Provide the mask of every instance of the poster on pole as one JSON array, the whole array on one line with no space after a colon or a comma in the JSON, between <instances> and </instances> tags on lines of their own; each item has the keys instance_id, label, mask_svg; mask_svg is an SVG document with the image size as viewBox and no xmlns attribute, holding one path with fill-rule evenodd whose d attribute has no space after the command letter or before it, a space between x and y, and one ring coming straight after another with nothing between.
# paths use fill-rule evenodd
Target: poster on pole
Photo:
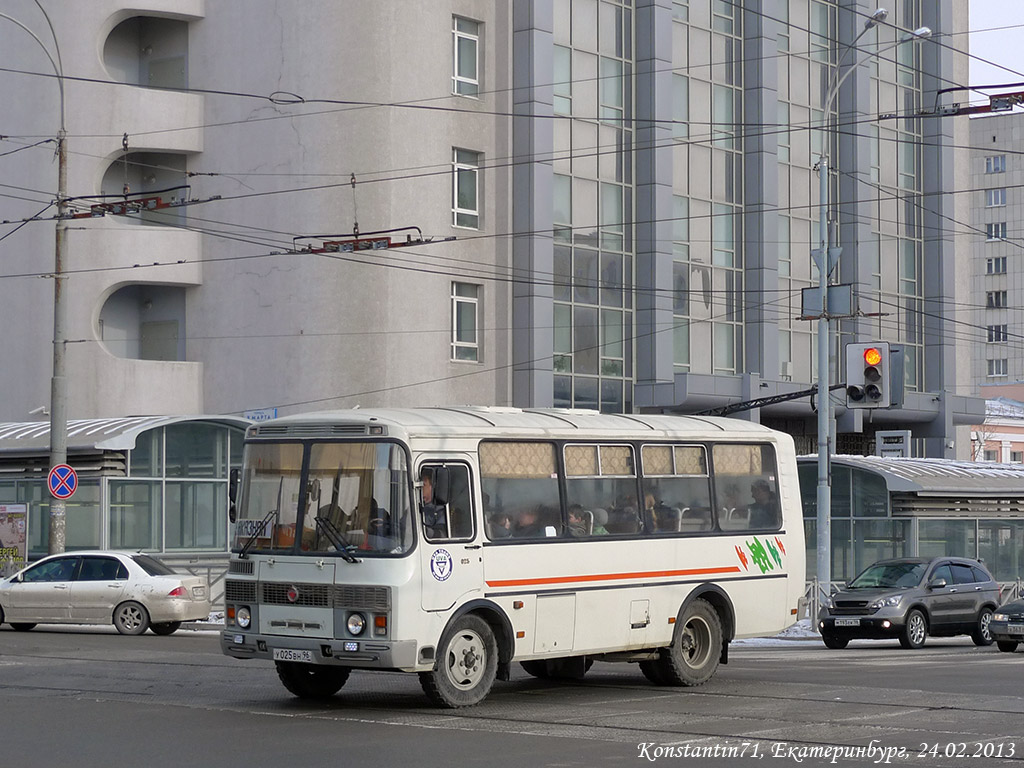
<instances>
[{"instance_id":1,"label":"poster on pole","mask_svg":"<svg viewBox=\"0 0 1024 768\"><path fill-rule=\"evenodd\" d=\"M28 538L27 534L28 520L28 506L24 504L0 504L0 575L6 576L19 570L26 566L28 550Z\"/></svg>"}]
</instances>

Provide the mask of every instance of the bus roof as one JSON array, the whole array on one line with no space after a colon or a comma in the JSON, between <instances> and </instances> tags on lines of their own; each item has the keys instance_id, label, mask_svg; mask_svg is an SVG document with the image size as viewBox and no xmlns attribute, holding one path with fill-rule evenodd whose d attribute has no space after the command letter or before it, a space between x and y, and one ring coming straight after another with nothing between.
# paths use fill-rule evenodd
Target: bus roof
<instances>
[{"instance_id":1,"label":"bus roof","mask_svg":"<svg viewBox=\"0 0 1024 768\"><path fill-rule=\"evenodd\" d=\"M305 427L316 425L356 425L377 424L398 429L410 436L423 436L491 434L496 430L524 436L563 436L567 433L586 433L590 436L605 435L612 437L638 437L646 433L661 436L679 436L691 439L725 433L738 433L765 438L782 434L763 426L743 420L718 417L633 414L606 414L589 410L542 408L527 409L487 406L459 406L461 407L376 408L324 411L292 415L254 424L249 430L249 437L278 437L306 433ZM344 432L333 432L336 437Z\"/></svg>"}]
</instances>

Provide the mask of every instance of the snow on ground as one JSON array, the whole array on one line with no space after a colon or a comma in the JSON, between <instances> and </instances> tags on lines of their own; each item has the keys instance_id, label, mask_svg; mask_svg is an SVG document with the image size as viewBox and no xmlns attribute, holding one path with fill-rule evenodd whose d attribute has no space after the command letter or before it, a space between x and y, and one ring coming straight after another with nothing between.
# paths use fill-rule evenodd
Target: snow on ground
<instances>
[{"instance_id":1,"label":"snow on ground","mask_svg":"<svg viewBox=\"0 0 1024 768\"><path fill-rule=\"evenodd\" d=\"M814 640L820 641L820 636L813 628L809 619L802 619L798 622L777 635L772 637L752 638L736 640L732 644L743 646L767 646L787 644L793 641L804 642Z\"/></svg>"}]
</instances>

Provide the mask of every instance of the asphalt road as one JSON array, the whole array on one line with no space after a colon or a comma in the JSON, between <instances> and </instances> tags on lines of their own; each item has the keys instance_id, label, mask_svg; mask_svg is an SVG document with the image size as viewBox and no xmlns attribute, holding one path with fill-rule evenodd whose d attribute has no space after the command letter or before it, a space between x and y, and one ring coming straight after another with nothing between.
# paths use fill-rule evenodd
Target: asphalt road
<instances>
[{"instance_id":1,"label":"asphalt road","mask_svg":"<svg viewBox=\"0 0 1024 768\"><path fill-rule=\"evenodd\" d=\"M341 693L329 702L312 704L294 699L279 685L272 663L222 657L215 633L181 631L172 637L122 637L111 628L39 628L23 634L0 628L0 764L86 768L119 764L134 766L435 766L603 766L653 762L697 766L884 765L915 766L1024 766L1024 651L1006 655L993 648L975 648L969 639L932 640L920 651L905 651L894 642L855 641L845 651L831 651L814 641L733 645L729 661L708 684L694 689L658 688L647 683L634 665L596 664L583 681L565 683L536 680L517 669L512 682L498 682L487 702L470 710L448 711L430 707L415 676L396 673L354 673Z\"/></svg>"}]
</instances>

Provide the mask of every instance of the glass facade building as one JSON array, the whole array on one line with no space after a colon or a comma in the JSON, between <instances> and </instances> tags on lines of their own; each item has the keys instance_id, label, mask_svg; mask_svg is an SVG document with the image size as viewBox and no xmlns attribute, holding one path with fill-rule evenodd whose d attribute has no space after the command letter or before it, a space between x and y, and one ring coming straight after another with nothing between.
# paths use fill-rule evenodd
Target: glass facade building
<instances>
[{"instance_id":1,"label":"glass facade building","mask_svg":"<svg viewBox=\"0 0 1024 768\"><path fill-rule=\"evenodd\" d=\"M844 343L867 339L888 341L904 353L905 404L885 419L913 431L921 455L952 457L948 438L957 424L967 424L983 406L967 398L933 396L958 390L956 339L939 320L955 299L954 255L951 239L924 237L951 216L953 201L935 193L953 188L953 145L951 124L917 115L962 63L954 46L902 41L908 32L924 26L949 34L967 22L948 1L895 0L887 18L850 47L876 6L863 0L558 0L516 6L513 35L530 46L515 49L513 128L514 267L533 276L530 286L515 287L513 404L595 408L616 413L637 410L693 412L741 400L802 390L817 380L816 323L803 317L802 291L818 287L819 275L810 252L820 244L818 160L826 154L830 168L827 214L831 245L842 247L831 281L853 284L859 313L832 323L830 381L843 382ZM805 401L771 405L747 416L794 434L799 450L814 450L815 416ZM838 422L844 446L863 453L873 445L872 428L850 415Z\"/></svg>"}]
</instances>

